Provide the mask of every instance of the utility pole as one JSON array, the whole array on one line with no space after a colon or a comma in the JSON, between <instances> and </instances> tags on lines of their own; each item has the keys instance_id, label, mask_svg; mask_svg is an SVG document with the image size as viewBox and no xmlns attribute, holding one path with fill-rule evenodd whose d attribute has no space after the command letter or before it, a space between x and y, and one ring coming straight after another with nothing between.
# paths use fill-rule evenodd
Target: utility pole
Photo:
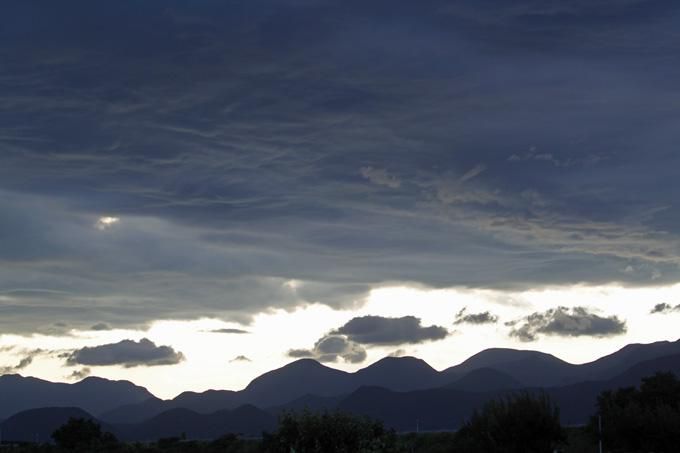
<instances>
[{"instance_id":1,"label":"utility pole","mask_svg":"<svg viewBox=\"0 0 680 453\"><path fill-rule=\"evenodd\" d=\"M602 438L602 418L601 414L598 414L598 421L599 441L599 453L603 453Z\"/></svg>"}]
</instances>

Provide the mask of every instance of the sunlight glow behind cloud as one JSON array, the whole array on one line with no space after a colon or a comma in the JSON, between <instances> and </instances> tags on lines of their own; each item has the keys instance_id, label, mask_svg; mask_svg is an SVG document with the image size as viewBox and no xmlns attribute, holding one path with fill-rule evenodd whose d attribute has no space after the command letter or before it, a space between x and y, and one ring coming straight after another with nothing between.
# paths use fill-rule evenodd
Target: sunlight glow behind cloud
<instances>
[{"instance_id":1,"label":"sunlight glow behind cloud","mask_svg":"<svg viewBox=\"0 0 680 453\"><path fill-rule=\"evenodd\" d=\"M103 216L98 219L95 226L101 231L104 231L120 223L120 218L111 216Z\"/></svg>"}]
</instances>

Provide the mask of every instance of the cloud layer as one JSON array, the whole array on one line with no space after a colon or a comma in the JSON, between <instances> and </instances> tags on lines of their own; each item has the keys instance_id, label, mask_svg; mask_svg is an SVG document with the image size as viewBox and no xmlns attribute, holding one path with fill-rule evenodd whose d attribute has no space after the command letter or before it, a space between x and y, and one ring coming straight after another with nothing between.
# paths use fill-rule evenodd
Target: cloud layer
<instances>
[{"instance_id":1,"label":"cloud layer","mask_svg":"<svg viewBox=\"0 0 680 453\"><path fill-rule=\"evenodd\" d=\"M680 280L680 215L673 207L678 199L677 106L680 95L677 30L680 25L680 5L666 0L546 1L493 2L493 8L470 0L425 2L281 1L218 2L150 1L141 9L136 1L122 0L99 5L80 0L48 9L40 19L29 2L8 2L0 21L0 212L0 330L9 333L68 333L71 329L141 327L156 319L193 319L212 316L246 323L263 311L318 302L336 308L356 308L372 288L396 282L432 287L529 288L560 284L656 285Z\"/></svg>"}]
</instances>

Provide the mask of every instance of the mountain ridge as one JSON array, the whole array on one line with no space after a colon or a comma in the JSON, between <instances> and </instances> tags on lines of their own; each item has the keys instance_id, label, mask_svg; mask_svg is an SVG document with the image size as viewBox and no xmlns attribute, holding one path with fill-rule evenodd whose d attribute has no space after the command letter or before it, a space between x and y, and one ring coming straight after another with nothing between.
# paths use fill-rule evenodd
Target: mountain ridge
<instances>
[{"instance_id":1,"label":"mountain ridge","mask_svg":"<svg viewBox=\"0 0 680 453\"><path fill-rule=\"evenodd\" d=\"M363 387L378 387L397 392L406 392L444 387L481 393L508 388L544 388L564 386L591 380L607 381L636 364L662 356L680 352L680 340L628 345L613 353L584 364L571 364L552 355L537 351L502 348L491 348L475 354L457 365L438 371L421 359L413 357L386 357L352 373L334 369L311 359L300 359L256 377L242 390L210 390L203 392L184 392L169 400L159 399L142 387L138 387L128 381L111 381L101 378L91 377L74 384L51 383L37 378L8 375L0 377L0 419L4 419L22 410L47 406L79 406L108 423L138 423L174 408L186 408L201 414L208 414L220 410L232 410L248 403L263 408L283 407L296 400L302 406L302 399L306 397L315 405L322 407ZM67 397L49 396L49 388L58 390L68 388ZM476 377L470 377L468 373L487 368ZM8 397L15 399L14 404L3 404ZM115 403L103 395L115 395ZM38 390L27 391L32 385L38 385ZM27 399L20 404L15 401L23 396ZM14 389L8 390L9 384L15 384ZM126 390L133 394L125 395Z\"/></svg>"}]
</instances>

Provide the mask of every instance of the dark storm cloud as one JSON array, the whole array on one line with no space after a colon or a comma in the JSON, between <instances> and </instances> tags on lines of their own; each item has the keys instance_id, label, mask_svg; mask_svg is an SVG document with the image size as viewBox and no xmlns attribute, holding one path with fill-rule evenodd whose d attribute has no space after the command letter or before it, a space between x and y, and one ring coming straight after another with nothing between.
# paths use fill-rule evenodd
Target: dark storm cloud
<instances>
[{"instance_id":1,"label":"dark storm cloud","mask_svg":"<svg viewBox=\"0 0 680 453\"><path fill-rule=\"evenodd\" d=\"M456 315L456 318L453 324L473 324L477 325L486 324L493 324L497 323L499 319L498 316L492 314L488 311L477 313L466 313L466 308L462 308Z\"/></svg>"},{"instance_id":2,"label":"dark storm cloud","mask_svg":"<svg viewBox=\"0 0 680 453\"><path fill-rule=\"evenodd\" d=\"M529 342L537 340L540 334L568 337L590 336L595 337L606 337L624 334L627 330L626 322L615 316L604 317L594 313L583 307L559 307L542 312L536 312L519 321L507 325L514 325L509 335L523 341Z\"/></svg>"},{"instance_id":3,"label":"dark storm cloud","mask_svg":"<svg viewBox=\"0 0 680 453\"><path fill-rule=\"evenodd\" d=\"M116 343L78 349L69 354L67 360L68 365L104 366L121 365L127 368L141 366L156 366L177 364L184 360L183 354L168 346L158 346L146 338L139 341L126 340Z\"/></svg>"},{"instance_id":4,"label":"dark storm cloud","mask_svg":"<svg viewBox=\"0 0 680 453\"><path fill-rule=\"evenodd\" d=\"M292 349L288 351L288 356L292 358L312 358L321 362L336 362L341 359L349 363L361 363L366 359L367 355L366 350L359 344L351 340L345 335L328 334L317 341L312 349Z\"/></svg>"},{"instance_id":5,"label":"dark storm cloud","mask_svg":"<svg viewBox=\"0 0 680 453\"><path fill-rule=\"evenodd\" d=\"M365 345L390 345L415 344L444 339L449 333L446 328L434 325L430 326L423 326L420 319L413 316L407 316L399 318L393 318L377 316L364 316L353 318L341 327L330 333L344 335L350 340Z\"/></svg>"},{"instance_id":6,"label":"dark storm cloud","mask_svg":"<svg viewBox=\"0 0 680 453\"><path fill-rule=\"evenodd\" d=\"M0 326L3 332L65 333L100 323L113 327L143 327L155 319L192 319L211 316L248 323L257 312L318 302L337 308L357 307L372 288L396 282L441 287L521 288L576 283L665 284L680 279L680 215L672 208L679 195L676 182L680 66L676 61L680 5L664 0L472 2L467 0L426 2L291 1L212 2L148 1L143 8L129 0L97 5L81 0L60 6L9 1L0 20L0 213ZM101 224L104 216L119 218L117 223Z\"/></svg>"},{"instance_id":7,"label":"dark storm cloud","mask_svg":"<svg viewBox=\"0 0 680 453\"><path fill-rule=\"evenodd\" d=\"M655 305L650 312L650 314L666 314L674 312L680 312L680 304L673 306L667 303L661 303Z\"/></svg>"}]
</instances>

